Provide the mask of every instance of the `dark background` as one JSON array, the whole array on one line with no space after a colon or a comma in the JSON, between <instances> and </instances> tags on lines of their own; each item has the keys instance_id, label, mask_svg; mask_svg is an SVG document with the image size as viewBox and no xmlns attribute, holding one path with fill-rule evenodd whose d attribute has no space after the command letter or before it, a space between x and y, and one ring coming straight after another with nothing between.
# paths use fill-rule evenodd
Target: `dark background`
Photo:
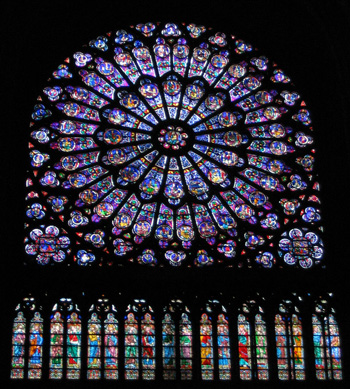
<instances>
[{"instance_id":1,"label":"dark background","mask_svg":"<svg viewBox=\"0 0 350 389\"><path fill-rule=\"evenodd\" d=\"M1 115L0 119L1 171L1 254L0 258L2 295L2 337L0 358L1 368L0 382L5 382L9 385L11 329L14 307L28 292L43 296L48 293L47 300L67 296L80 296L83 291L92 297L104 293L112 295L121 291L123 298L143 296L154 300L177 295L191 298L235 294L249 295L254 291L278 294L291 291L317 296L325 292L334 292L343 341L345 378L349 365L350 344L349 339L349 295L348 291L350 255L349 199L350 126L349 113L350 8L347 0L304 0L288 1L266 0L224 1L205 2L198 1L169 1L159 2L133 1L128 3L119 1L3 1L0 6L1 20ZM284 270L252 271L201 269L96 269L38 268L34 270L23 265L24 251L23 238L25 183L27 160L28 125L33 106L51 74L64 59L92 39L108 31L147 21L181 22L201 24L216 31L228 31L258 48L270 59L275 61L292 79L311 111L315 133L317 169L321 186L322 211L325 230L324 237L326 270L320 268L304 271Z\"/></svg>"}]
</instances>

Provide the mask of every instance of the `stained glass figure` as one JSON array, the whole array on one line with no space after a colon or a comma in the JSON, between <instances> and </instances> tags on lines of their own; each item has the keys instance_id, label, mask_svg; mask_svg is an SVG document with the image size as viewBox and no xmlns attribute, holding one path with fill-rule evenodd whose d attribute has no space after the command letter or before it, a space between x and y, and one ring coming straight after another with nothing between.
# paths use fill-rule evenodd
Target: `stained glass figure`
<instances>
[{"instance_id":1,"label":"stained glass figure","mask_svg":"<svg viewBox=\"0 0 350 389\"><path fill-rule=\"evenodd\" d=\"M176 340L175 333L176 333L174 321L168 313L166 313L162 322L162 334L163 356L163 378L166 380L172 379L172 380L176 378Z\"/></svg>"},{"instance_id":2,"label":"stained glass figure","mask_svg":"<svg viewBox=\"0 0 350 389\"><path fill-rule=\"evenodd\" d=\"M139 379L139 325L134 313L129 313L125 322L125 326L124 330L125 334L125 379L130 380Z\"/></svg>"},{"instance_id":3,"label":"stained glass figure","mask_svg":"<svg viewBox=\"0 0 350 389\"><path fill-rule=\"evenodd\" d=\"M13 323L12 336L12 363L11 378L19 379L24 378L25 356L25 348L27 332L26 329L26 320L24 317L23 312L19 311Z\"/></svg>"},{"instance_id":4,"label":"stained glass figure","mask_svg":"<svg viewBox=\"0 0 350 389\"><path fill-rule=\"evenodd\" d=\"M80 378L81 364L81 333L82 329L80 316L78 312L78 308L73 304L71 299L61 298L59 303L54 305L50 323L50 365L49 378L54 379L62 379L64 370L66 371L66 378L75 380Z\"/></svg>"},{"instance_id":5,"label":"stained glass figure","mask_svg":"<svg viewBox=\"0 0 350 389\"><path fill-rule=\"evenodd\" d=\"M231 380L231 362L230 347L229 332L229 328L228 321L224 314L219 314L217 321L217 337L218 357L219 379L222 380Z\"/></svg>"},{"instance_id":6,"label":"stained glass figure","mask_svg":"<svg viewBox=\"0 0 350 389\"><path fill-rule=\"evenodd\" d=\"M201 362L202 380L214 380L214 364L213 345L212 326L212 322L209 316L205 313L201 315L200 328L200 334L201 356Z\"/></svg>"},{"instance_id":7,"label":"stained glass figure","mask_svg":"<svg viewBox=\"0 0 350 389\"><path fill-rule=\"evenodd\" d=\"M155 328L154 321L150 313L145 313L145 314L141 321L141 339L142 361L142 378L146 380L155 380Z\"/></svg>"},{"instance_id":8,"label":"stained glass figure","mask_svg":"<svg viewBox=\"0 0 350 389\"><path fill-rule=\"evenodd\" d=\"M189 309L185 306L181 300L172 300L164 310L165 314L162 323L162 342L163 352L162 356L163 362L163 379L168 380L175 380L178 376L182 380L191 380L193 363L192 358L192 324L189 318Z\"/></svg>"},{"instance_id":9,"label":"stained glass figure","mask_svg":"<svg viewBox=\"0 0 350 389\"><path fill-rule=\"evenodd\" d=\"M180 321L179 330L180 362L180 372L182 380L187 380L192 379L193 358L192 351L192 337L193 339L192 330L192 325L187 313L182 313Z\"/></svg>"},{"instance_id":10,"label":"stained glass figure","mask_svg":"<svg viewBox=\"0 0 350 389\"><path fill-rule=\"evenodd\" d=\"M33 379L40 379L42 375L43 357L43 345L44 341L43 336L43 320L39 312L35 312L34 316L30 322L29 337L29 345L28 368L28 378Z\"/></svg>"},{"instance_id":11,"label":"stained glass figure","mask_svg":"<svg viewBox=\"0 0 350 389\"><path fill-rule=\"evenodd\" d=\"M96 313L93 313L90 318L88 322L88 333L87 352L88 364L87 362L88 371L87 375L88 379L97 379L101 378L101 321Z\"/></svg>"},{"instance_id":12,"label":"stained glass figure","mask_svg":"<svg viewBox=\"0 0 350 389\"><path fill-rule=\"evenodd\" d=\"M276 344L277 360L278 376L280 380L305 380L305 368L304 351L302 325L301 320L298 314L298 310L296 306L294 306L290 300L285 300L279 307L279 313L275 315L275 334Z\"/></svg>"},{"instance_id":13,"label":"stained glass figure","mask_svg":"<svg viewBox=\"0 0 350 389\"><path fill-rule=\"evenodd\" d=\"M313 334L315 365L317 379L322 380L342 380L343 377L342 372L341 349L339 329L335 316L334 309L330 307L327 300L319 300L316 305L315 312L312 316Z\"/></svg>"},{"instance_id":14,"label":"stained glass figure","mask_svg":"<svg viewBox=\"0 0 350 389\"><path fill-rule=\"evenodd\" d=\"M104 342L105 352L104 358L105 379L118 379L118 322L113 313L109 313L106 318L104 322Z\"/></svg>"},{"instance_id":15,"label":"stained glass figure","mask_svg":"<svg viewBox=\"0 0 350 389\"><path fill-rule=\"evenodd\" d=\"M11 371L10 375L11 379L42 379L43 359L43 320L41 316L41 307L38 307L35 299L31 296L23 298L16 308L16 316L13 321L12 334Z\"/></svg>"},{"instance_id":16,"label":"stained glass figure","mask_svg":"<svg viewBox=\"0 0 350 389\"><path fill-rule=\"evenodd\" d=\"M63 354L64 346L64 322L62 316L60 312L56 312L51 318L50 329L50 378L55 379L61 379L63 376Z\"/></svg>"},{"instance_id":17,"label":"stained glass figure","mask_svg":"<svg viewBox=\"0 0 350 389\"><path fill-rule=\"evenodd\" d=\"M238 317L238 346L239 358L240 378L243 380L253 380L251 379L265 380L269 380L269 372L267 348L267 344L266 325L263 319L263 309L253 300L252 300L244 304Z\"/></svg>"},{"instance_id":18,"label":"stained glass figure","mask_svg":"<svg viewBox=\"0 0 350 389\"><path fill-rule=\"evenodd\" d=\"M315 155L312 116L288 76L249 44L228 34L192 24L186 25L145 23L99 36L70 57L53 72L35 106L30 127L28 186L25 248L28 258L41 265L57 262L75 263L79 266L94 266L98 264L140 264L144 266L226 266L271 268L275 266L310 268L322 261L323 253L319 187L315 170ZM144 254L154 249L154 243L158 246L156 259L147 260ZM197 251L193 256L188 255L194 246Z\"/></svg>"},{"instance_id":19,"label":"stained glass figure","mask_svg":"<svg viewBox=\"0 0 350 389\"><path fill-rule=\"evenodd\" d=\"M124 367L126 380L135 380L139 379L148 380L155 380L155 374L156 361L155 356L155 328L152 308L146 305L144 300L135 300L133 304L129 305L125 319L124 327L125 341L124 339L125 358Z\"/></svg>"},{"instance_id":20,"label":"stained glass figure","mask_svg":"<svg viewBox=\"0 0 350 389\"><path fill-rule=\"evenodd\" d=\"M201 374L202 380L213 380L218 378L220 380L231 380L231 357L229 333L229 324L226 315L226 309L216 300L210 300L206 305L205 313L201 314L200 327L200 339L201 361Z\"/></svg>"},{"instance_id":21,"label":"stained glass figure","mask_svg":"<svg viewBox=\"0 0 350 389\"><path fill-rule=\"evenodd\" d=\"M80 379L81 359L81 321L78 314L74 312L67 317L67 379Z\"/></svg>"}]
</instances>

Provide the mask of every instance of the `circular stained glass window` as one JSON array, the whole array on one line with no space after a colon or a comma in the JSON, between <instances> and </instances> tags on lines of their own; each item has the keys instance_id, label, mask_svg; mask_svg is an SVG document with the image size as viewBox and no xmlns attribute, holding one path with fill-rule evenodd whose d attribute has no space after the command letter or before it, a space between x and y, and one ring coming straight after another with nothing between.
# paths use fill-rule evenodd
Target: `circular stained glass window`
<instances>
[{"instance_id":1,"label":"circular stained glass window","mask_svg":"<svg viewBox=\"0 0 350 389\"><path fill-rule=\"evenodd\" d=\"M323 258L323 245L321 240L319 186L314 170L313 130L309 111L287 74L248 43L229 35L196 25L157 24L147 23L108 33L93 40L65 60L52 74L34 108L30 131L29 152L31 163L27 184L26 253L40 264L73 261L80 265L137 263L146 266L174 266L201 267L210 266L248 267L299 266L308 269Z\"/></svg>"}]
</instances>

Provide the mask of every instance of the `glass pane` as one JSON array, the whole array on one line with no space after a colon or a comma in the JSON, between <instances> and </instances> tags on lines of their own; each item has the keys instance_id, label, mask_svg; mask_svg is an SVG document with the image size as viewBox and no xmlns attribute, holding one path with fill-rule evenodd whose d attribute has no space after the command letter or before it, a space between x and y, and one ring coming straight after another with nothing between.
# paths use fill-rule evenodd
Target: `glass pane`
<instances>
[{"instance_id":1,"label":"glass pane","mask_svg":"<svg viewBox=\"0 0 350 389\"><path fill-rule=\"evenodd\" d=\"M18 379L24 378L25 349L26 335L26 320L24 317L22 312L18 312L17 316L14 320L12 334L12 363L11 378Z\"/></svg>"},{"instance_id":2,"label":"glass pane","mask_svg":"<svg viewBox=\"0 0 350 389\"><path fill-rule=\"evenodd\" d=\"M28 378L33 379L37 379L41 378L42 372L42 364L43 342L43 320L41 317L39 312L35 312L34 316L30 324L30 342L29 351L28 374Z\"/></svg>"},{"instance_id":3,"label":"glass pane","mask_svg":"<svg viewBox=\"0 0 350 389\"><path fill-rule=\"evenodd\" d=\"M63 337L64 331L63 320L60 313L56 312L51 319L50 330L50 378L54 379L58 379L62 378L63 373L62 368L63 370Z\"/></svg>"},{"instance_id":4,"label":"glass pane","mask_svg":"<svg viewBox=\"0 0 350 389\"><path fill-rule=\"evenodd\" d=\"M251 349L251 341L250 336L251 330L250 325L247 319L244 315L240 314L238 317L238 348L239 356L240 378L243 380L252 380L252 370Z\"/></svg>"},{"instance_id":5,"label":"glass pane","mask_svg":"<svg viewBox=\"0 0 350 389\"><path fill-rule=\"evenodd\" d=\"M88 371L87 375L88 379L97 379L101 378L101 323L96 313L93 313L90 318L88 322L88 346L87 350L88 360Z\"/></svg>"},{"instance_id":6,"label":"glass pane","mask_svg":"<svg viewBox=\"0 0 350 389\"><path fill-rule=\"evenodd\" d=\"M118 379L118 322L112 313L109 313L104 323L105 336L104 337L105 352L104 357L105 379Z\"/></svg>"},{"instance_id":7,"label":"glass pane","mask_svg":"<svg viewBox=\"0 0 350 389\"><path fill-rule=\"evenodd\" d=\"M138 324L133 313L129 313L127 316L127 319L125 323L125 378L133 380L139 378L139 347L138 328Z\"/></svg>"},{"instance_id":8,"label":"glass pane","mask_svg":"<svg viewBox=\"0 0 350 389\"><path fill-rule=\"evenodd\" d=\"M81 357L81 322L78 314L74 312L67 317L67 379L80 379Z\"/></svg>"},{"instance_id":9,"label":"glass pane","mask_svg":"<svg viewBox=\"0 0 350 389\"><path fill-rule=\"evenodd\" d=\"M183 313L181 316L179 331L180 343L180 362L181 380L188 380L192 379L192 326L187 314Z\"/></svg>"},{"instance_id":10,"label":"glass pane","mask_svg":"<svg viewBox=\"0 0 350 389\"><path fill-rule=\"evenodd\" d=\"M162 333L163 355L163 379L176 379L176 359L175 361L176 355L175 330L175 326L170 314L166 314L162 323Z\"/></svg>"},{"instance_id":11,"label":"glass pane","mask_svg":"<svg viewBox=\"0 0 350 389\"><path fill-rule=\"evenodd\" d=\"M213 351L213 347L212 326L211 321L207 314L202 314L201 318L200 331L201 356L201 362L202 380L214 380L213 368L214 370Z\"/></svg>"}]
</instances>

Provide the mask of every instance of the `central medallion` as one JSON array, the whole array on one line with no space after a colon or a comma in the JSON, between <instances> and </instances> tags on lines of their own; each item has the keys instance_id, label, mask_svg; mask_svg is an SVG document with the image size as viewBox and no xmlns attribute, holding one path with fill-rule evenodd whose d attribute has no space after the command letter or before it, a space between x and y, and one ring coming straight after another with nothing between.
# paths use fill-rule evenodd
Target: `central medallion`
<instances>
[{"instance_id":1,"label":"central medallion","mask_svg":"<svg viewBox=\"0 0 350 389\"><path fill-rule=\"evenodd\" d=\"M163 145L164 148L169 149L177 150L185 146L186 144L186 139L188 138L188 134L186 133L182 127L169 125L165 129L161 129L160 134L158 138L159 142Z\"/></svg>"}]
</instances>

